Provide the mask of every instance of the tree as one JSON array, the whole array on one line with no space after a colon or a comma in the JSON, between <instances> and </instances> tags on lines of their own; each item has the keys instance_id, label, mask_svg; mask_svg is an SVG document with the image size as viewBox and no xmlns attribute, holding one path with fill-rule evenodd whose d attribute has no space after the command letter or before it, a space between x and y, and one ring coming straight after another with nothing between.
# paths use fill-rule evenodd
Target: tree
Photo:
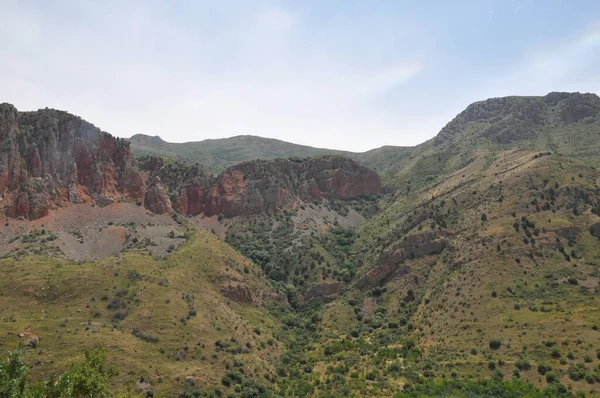
<instances>
[{"instance_id":1,"label":"tree","mask_svg":"<svg viewBox=\"0 0 600 398\"><path fill-rule=\"evenodd\" d=\"M102 398L111 396L108 386L108 380L119 373L115 367L105 365L106 353L102 347L92 351L86 351L84 361L80 364L73 365L69 370L61 375L33 385L27 385L27 367L21 358L22 350L20 346L18 349L8 354L8 358L0 364L0 398L19 398L23 397L40 398L60 398L93 397Z\"/></svg>"},{"instance_id":2,"label":"tree","mask_svg":"<svg viewBox=\"0 0 600 398\"><path fill-rule=\"evenodd\" d=\"M20 345L15 351L9 352L7 358L0 365L0 397L13 398L17 398L22 397L25 387L27 379L27 367L21 358L22 352L22 348Z\"/></svg>"}]
</instances>

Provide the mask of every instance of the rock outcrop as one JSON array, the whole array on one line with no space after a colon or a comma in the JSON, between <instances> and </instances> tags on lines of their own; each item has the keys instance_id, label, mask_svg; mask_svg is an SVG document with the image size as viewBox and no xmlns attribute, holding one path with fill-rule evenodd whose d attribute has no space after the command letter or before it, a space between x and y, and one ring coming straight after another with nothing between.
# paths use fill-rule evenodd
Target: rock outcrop
<instances>
[{"instance_id":1,"label":"rock outcrop","mask_svg":"<svg viewBox=\"0 0 600 398\"><path fill-rule=\"evenodd\" d=\"M384 283L394 277L407 272L405 261L412 259L419 258L430 255L439 254L446 248L448 242L445 237L436 232L430 231L422 233L406 236L401 243L396 246L382 252L377 262L377 265L359 278L355 285L356 288L363 289L371 288Z\"/></svg>"},{"instance_id":2,"label":"rock outcrop","mask_svg":"<svg viewBox=\"0 0 600 398\"><path fill-rule=\"evenodd\" d=\"M380 180L377 174L349 159L335 156L306 159L281 159L245 162L228 169L215 178L200 165L191 166L157 156L146 157L136 164L132 160L129 142L112 136L80 118L63 111L44 109L32 112L19 112L11 104L0 104L0 199L5 205L7 216L35 219L46 216L51 209L70 203L92 202L99 206L105 206L122 199L142 201L148 210L160 214L175 210L184 215L219 214L230 216L258 213L266 210L291 206L300 200L313 201L329 197L349 198L381 192Z\"/></svg>"},{"instance_id":3,"label":"rock outcrop","mask_svg":"<svg viewBox=\"0 0 600 398\"><path fill-rule=\"evenodd\" d=\"M477 138L484 138L496 144L510 144L534 138L540 129L550 124L573 124L600 115L600 99L596 94L564 93L553 92L541 97L510 97L492 98L471 104L443 128L434 140L434 147L450 142L467 133L470 140Z\"/></svg>"},{"instance_id":4,"label":"rock outcrop","mask_svg":"<svg viewBox=\"0 0 600 398\"><path fill-rule=\"evenodd\" d=\"M314 286L309 290L308 290L304 296L304 301L308 303L313 302L318 302L322 301L327 302L331 301L337 298L343 285L341 282L331 282L327 283L322 283Z\"/></svg>"},{"instance_id":5,"label":"rock outcrop","mask_svg":"<svg viewBox=\"0 0 600 398\"><path fill-rule=\"evenodd\" d=\"M33 112L18 112L13 105L0 104L0 190L4 199L9 202L7 214L12 217L40 218L47 214L50 209L65 202L75 203L92 200L101 205L108 204L119 198L132 198L141 197L146 189L140 171L132 165L128 142L113 137L80 118L64 112L51 109L45 109Z\"/></svg>"},{"instance_id":6,"label":"rock outcrop","mask_svg":"<svg viewBox=\"0 0 600 398\"><path fill-rule=\"evenodd\" d=\"M377 174L349 159L336 156L327 156L302 160L280 159L266 161L260 160L242 163L227 169L213 180L200 165L188 167L182 164L170 163L150 158L140 163L143 169L165 181L169 181L169 196L172 208L183 214L192 215L203 213L208 215L221 214L228 217L258 213L271 209L288 207L300 200L307 201L321 200L328 197L349 198L381 193L381 184Z\"/></svg>"}]
</instances>

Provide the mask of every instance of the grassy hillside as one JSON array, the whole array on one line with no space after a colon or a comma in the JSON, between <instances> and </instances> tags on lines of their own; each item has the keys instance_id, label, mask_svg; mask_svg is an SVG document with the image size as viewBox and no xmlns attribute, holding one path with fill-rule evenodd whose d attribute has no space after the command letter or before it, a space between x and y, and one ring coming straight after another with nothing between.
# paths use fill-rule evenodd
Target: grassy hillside
<instances>
[{"instance_id":1,"label":"grassy hillside","mask_svg":"<svg viewBox=\"0 0 600 398\"><path fill-rule=\"evenodd\" d=\"M283 346L273 339L277 329L276 321L263 308L270 301L278 301L278 296L264 281L258 268L208 232L197 231L183 247L163 261L142 253L128 253L94 262L80 264L48 257L5 258L1 260L0 303L3 333L0 337L0 343L4 351L13 350L19 342L28 342L35 335L40 341L25 352L25 360L32 365L30 373L34 380L68 368L69 364L82 358L84 349L101 345L106 347L110 364L118 366L120 373L114 381L114 387L133 393L143 390L166 396L174 396L180 392L219 388L223 392L234 389L221 384L222 377L230 371L258 385L271 386L270 378L274 376L274 366Z\"/></svg>"},{"instance_id":2,"label":"grassy hillside","mask_svg":"<svg viewBox=\"0 0 600 398\"><path fill-rule=\"evenodd\" d=\"M210 139L196 142L178 143L169 143L164 141L158 136L152 137L141 134L130 137L132 151L135 156L154 154L163 155L180 159L190 163L198 163L204 165L212 172L216 174L228 167L244 161L259 159L269 159L293 157L298 157L302 158L325 155L343 155L358 161L377 171L384 170L390 162L394 161L400 153L404 153L406 148L400 147L387 146L362 153L317 148L285 142L280 140L247 135L221 139Z\"/></svg>"},{"instance_id":3,"label":"grassy hillside","mask_svg":"<svg viewBox=\"0 0 600 398\"><path fill-rule=\"evenodd\" d=\"M508 151L496 154L498 160L491 162L484 155L457 172L441 178L435 186L400 198L379 215L357 228L354 253L357 262L363 264L352 284L339 298L325 306L320 319L321 332L312 343L317 347L311 356L315 368L326 369L346 364L347 368L333 379L338 389L352 385L355 371L380 383L380 391L391 391L395 386L420 384L429 378L492 378L508 380L518 378L546 388L559 381L576 391L594 395L598 392L594 384L600 380L600 347L598 281L600 262L600 240L590 234L590 227L600 222L599 171L578 161L557 155L541 155L525 151Z\"/></svg>"},{"instance_id":4,"label":"grassy hillside","mask_svg":"<svg viewBox=\"0 0 600 398\"><path fill-rule=\"evenodd\" d=\"M414 148L386 147L350 156L379 171L394 193L381 197L294 204L291 208L248 217L195 217L193 222L215 230L224 241L201 229L190 234L190 239L164 259L148 255L145 248L81 265L49 257L18 255L0 260L0 316L6 332L0 338L5 351L39 336L35 349L25 350L32 375L38 379L81 359L83 347L106 346L110 362L123 369L114 382L115 389L134 393L149 390L168 397L186 391L192 396L386 397L561 396L598 396L600 392L600 176L599 163L600 99L594 95L553 93L543 97L512 97L492 99L471 105L446 126L437 137ZM168 144L157 138L135 136L141 151L156 152L206 164L215 170L249 156L313 156L312 149L251 136L191 144Z\"/></svg>"},{"instance_id":5,"label":"grassy hillside","mask_svg":"<svg viewBox=\"0 0 600 398\"><path fill-rule=\"evenodd\" d=\"M435 138L413 148L396 161L387 164L384 182L402 188L404 192L429 185L439 177L465 167L483 154L495 153L516 148L543 152L548 151L579 159L593 166L600 164L600 98L594 94L564 93L551 93L543 97L512 97L494 98L472 104L446 125Z\"/></svg>"}]
</instances>

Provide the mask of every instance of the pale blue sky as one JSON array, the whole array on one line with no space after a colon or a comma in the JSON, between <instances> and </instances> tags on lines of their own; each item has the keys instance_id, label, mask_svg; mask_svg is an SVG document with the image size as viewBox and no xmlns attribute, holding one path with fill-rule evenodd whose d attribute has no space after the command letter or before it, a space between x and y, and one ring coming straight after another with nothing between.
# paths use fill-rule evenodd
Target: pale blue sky
<instances>
[{"instance_id":1,"label":"pale blue sky","mask_svg":"<svg viewBox=\"0 0 600 398\"><path fill-rule=\"evenodd\" d=\"M600 92L600 4L597 0L363 1L342 0L280 1L254 0L216 1L157 1L147 0L103 1L61 0L50 1L0 0L0 102L11 102L24 111L48 106L73 112L115 135L127 137L139 132L178 142L251 134L277 138L307 145L362 151L383 145L414 145L433 137L447 122L471 102L503 95L542 95L551 91Z\"/></svg>"}]
</instances>

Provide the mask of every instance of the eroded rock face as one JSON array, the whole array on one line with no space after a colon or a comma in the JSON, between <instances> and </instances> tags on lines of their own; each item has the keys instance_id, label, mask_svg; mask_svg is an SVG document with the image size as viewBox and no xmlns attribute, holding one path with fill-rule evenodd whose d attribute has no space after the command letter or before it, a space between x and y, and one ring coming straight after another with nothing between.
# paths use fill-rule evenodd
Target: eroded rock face
<instances>
[{"instance_id":1,"label":"eroded rock face","mask_svg":"<svg viewBox=\"0 0 600 398\"><path fill-rule=\"evenodd\" d=\"M408 236L397 246L382 252L378 260L378 265L359 278L355 285L358 289L367 289L386 282L395 276L403 274L407 272L405 261L411 259L420 258L429 255L440 254L446 247L448 242L446 238L438 233L433 231L422 233Z\"/></svg>"},{"instance_id":2,"label":"eroded rock face","mask_svg":"<svg viewBox=\"0 0 600 398\"><path fill-rule=\"evenodd\" d=\"M317 285L313 286L304 296L304 302L317 302L321 301L328 302L333 300L338 297L343 284L339 282L333 282L329 283L324 283Z\"/></svg>"},{"instance_id":3,"label":"eroded rock face","mask_svg":"<svg viewBox=\"0 0 600 398\"><path fill-rule=\"evenodd\" d=\"M171 205L166 192L159 178L156 178L150 188L146 193L144 203L146 208L152 212L156 214L163 214L171 211Z\"/></svg>"},{"instance_id":4,"label":"eroded rock face","mask_svg":"<svg viewBox=\"0 0 600 398\"><path fill-rule=\"evenodd\" d=\"M58 110L44 109L33 112L19 112L11 104L0 104L0 194L7 201L7 216L35 219L47 215L50 210L68 203L81 203L91 201L101 207L116 203L119 199L142 200L150 211L161 214L173 210L186 215L200 214L233 216L259 213L267 210L292 206L300 200L313 201L329 197L348 198L381 193L380 181L377 174L349 159L333 156L300 160L282 159L245 162L228 169L215 178L200 165L192 166L155 156L146 158L136 165L132 161L129 143L102 131L79 117Z\"/></svg>"},{"instance_id":5,"label":"eroded rock face","mask_svg":"<svg viewBox=\"0 0 600 398\"><path fill-rule=\"evenodd\" d=\"M203 213L209 215L220 214L229 217L259 213L271 209L288 207L300 200L309 201L320 200L327 197L348 198L381 193L381 184L377 174L353 161L342 157L323 157L297 161L285 159L245 162L227 169L214 179L200 166L189 167L182 164L166 163L164 161L150 158L144 161L140 167L163 181L168 181L168 192L172 208L183 214L192 215Z\"/></svg>"},{"instance_id":6,"label":"eroded rock face","mask_svg":"<svg viewBox=\"0 0 600 398\"><path fill-rule=\"evenodd\" d=\"M82 196L88 196L96 202L114 201L118 197L140 197L145 190L143 179L137 168L132 166L129 145L126 141L115 138L78 117L64 112L51 109L45 109L32 112L18 112L15 107L9 104L0 104L0 191L5 192L11 200L7 210L8 216L17 217L40 218L47 214L51 208L64 202L78 202L83 200Z\"/></svg>"},{"instance_id":7,"label":"eroded rock face","mask_svg":"<svg viewBox=\"0 0 600 398\"><path fill-rule=\"evenodd\" d=\"M306 201L320 200L325 197L352 198L364 195L381 193L380 179L377 174L353 161L342 157L328 156L298 161L285 159L245 162L227 169L219 176L211 194L210 213L228 216L257 213L272 208L279 208L289 206L299 199Z\"/></svg>"}]
</instances>

